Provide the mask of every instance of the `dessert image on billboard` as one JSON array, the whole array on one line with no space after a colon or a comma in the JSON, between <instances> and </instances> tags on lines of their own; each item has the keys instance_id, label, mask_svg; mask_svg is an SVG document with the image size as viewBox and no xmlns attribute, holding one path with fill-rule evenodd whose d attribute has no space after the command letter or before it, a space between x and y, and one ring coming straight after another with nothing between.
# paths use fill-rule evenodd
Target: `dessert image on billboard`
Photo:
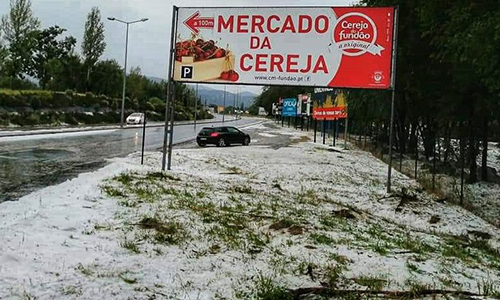
<instances>
[{"instance_id":1,"label":"dessert image on billboard","mask_svg":"<svg viewBox=\"0 0 500 300\"><path fill-rule=\"evenodd\" d=\"M188 79L192 81L237 82L239 79L239 75L234 69L235 56L229 49L229 45L225 48L219 47L214 40L210 40L206 41L202 38L193 35L190 40L181 41L176 43L175 54L174 77L178 78L182 78L182 70L183 66L188 66L192 67L192 73Z\"/></svg>"}]
</instances>

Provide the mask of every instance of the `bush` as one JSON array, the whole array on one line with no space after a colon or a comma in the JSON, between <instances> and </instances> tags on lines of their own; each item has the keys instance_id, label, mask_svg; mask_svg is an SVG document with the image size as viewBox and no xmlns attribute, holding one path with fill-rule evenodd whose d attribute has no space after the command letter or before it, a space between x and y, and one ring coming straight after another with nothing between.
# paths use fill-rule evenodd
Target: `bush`
<instances>
[{"instance_id":1,"label":"bush","mask_svg":"<svg viewBox=\"0 0 500 300\"><path fill-rule=\"evenodd\" d=\"M100 106L102 107L106 107L106 108L110 106L109 103L109 101L105 100L101 100L100 102Z\"/></svg>"},{"instance_id":2,"label":"bush","mask_svg":"<svg viewBox=\"0 0 500 300\"><path fill-rule=\"evenodd\" d=\"M153 108L153 110L159 113L160 113L165 110L165 105L164 101L156 97L151 97L148 102Z\"/></svg>"},{"instance_id":3,"label":"bush","mask_svg":"<svg viewBox=\"0 0 500 300\"><path fill-rule=\"evenodd\" d=\"M64 122L67 124L72 125L78 125L79 123L76 119L74 115L72 114L65 114Z\"/></svg>"}]
</instances>

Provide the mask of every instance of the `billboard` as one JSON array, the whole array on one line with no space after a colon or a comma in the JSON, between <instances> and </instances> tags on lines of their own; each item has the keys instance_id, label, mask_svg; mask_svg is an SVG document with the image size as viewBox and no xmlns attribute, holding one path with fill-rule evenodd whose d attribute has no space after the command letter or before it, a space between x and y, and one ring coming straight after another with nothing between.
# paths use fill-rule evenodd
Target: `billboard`
<instances>
[{"instance_id":1,"label":"billboard","mask_svg":"<svg viewBox=\"0 0 500 300\"><path fill-rule=\"evenodd\" d=\"M218 8L178 8L176 20L174 80L184 82L262 85L283 85L352 88L387 89L391 87L391 68L393 47L394 7L373 8L361 7L240 7L236 8L220 7Z\"/></svg>"},{"instance_id":2,"label":"billboard","mask_svg":"<svg viewBox=\"0 0 500 300\"><path fill-rule=\"evenodd\" d=\"M283 103L282 114L283 117L296 117L297 115L297 99L293 98L286 98L288 99L283 99Z\"/></svg>"},{"instance_id":3,"label":"billboard","mask_svg":"<svg viewBox=\"0 0 500 300\"><path fill-rule=\"evenodd\" d=\"M300 109L298 109L299 114L300 114L303 116L310 116L311 112L311 94L299 94L298 96L299 102L301 105Z\"/></svg>"},{"instance_id":4,"label":"billboard","mask_svg":"<svg viewBox=\"0 0 500 300\"><path fill-rule=\"evenodd\" d=\"M314 94L313 118L319 120L331 120L344 119L348 117L347 105L345 96L342 92L337 95L333 92L323 92L321 93Z\"/></svg>"}]
</instances>

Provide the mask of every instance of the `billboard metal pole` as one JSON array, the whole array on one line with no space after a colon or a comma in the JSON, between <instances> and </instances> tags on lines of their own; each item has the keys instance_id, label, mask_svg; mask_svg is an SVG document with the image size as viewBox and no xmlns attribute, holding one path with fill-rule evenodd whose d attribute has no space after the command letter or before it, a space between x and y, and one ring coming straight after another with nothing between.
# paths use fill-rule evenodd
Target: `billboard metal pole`
<instances>
[{"instance_id":1,"label":"billboard metal pole","mask_svg":"<svg viewBox=\"0 0 500 300\"><path fill-rule=\"evenodd\" d=\"M169 118L170 114L169 113L170 102L173 102L173 99L171 99L173 93L171 93L173 73L173 64L175 49L175 39L177 27L177 19L178 7L173 6L171 34L171 43L169 57L168 77L167 82L166 104L165 109L165 122L164 137L163 150L162 167L162 171L165 171L167 162L167 157L166 155L168 138L169 130L168 132Z\"/></svg>"},{"instance_id":2,"label":"billboard metal pole","mask_svg":"<svg viewBox=\"0 0 500 300\"><path fill-rule=\"evenodd\" d=\"M196 85L196 89L195 106L195 112L194 127L196 131L197 121L197 107L199 94L198 91L198 82Z\"/></svg>"},{"instance_id":3,"label":"billboard metal pole","mask_svg":"<svg viewBox=\"0 0 500 300\"><path fill-rule=\"evenodd\" d=\"M317 121L318 120L314 119L314 143L318 142L317 141Z\"/></svg>"},{"instance_id":4,"label":"billboard metal pole","mask_svg":"<svg viewBox=\"0 0 500 300\"><path fill-rule=\"evenodd\" d=\"M172 83L171 94L172 92L172 99L170 105L171 105L170 114L170 130L169 141L168 160L167 169L171 171L171 165L173 146L173 140L174 130L175 122L174 124L175 118L174 119L175 113L175 85L176 84Z\"/></svg>"},{"instance_id":5,"label":"billboard metal pole","mask_svg":"<svg viewBox=\"0 0 500 300\"><path fill-rule=\"evenodd\" d=\"M392 88L391 111L390 131L389 144L389 163L388 168L387 189L387 193L391 193L391 187L392 165L392 147L393 143L394 123L395 100L396 92L396 75L397 53L397 49L399 18L399 7L396 7L394 11L394 22L393 45L392 70Z\"/></svg>"},{"instance_id":6,"label":"billboard metal pole","mask_svg":"<svg viewBox=\"0 0 500 300\"><path fill-rule=\"evenodd\" d=\"M346 108L347 112L347 116L345 120L345 124L344 141L344 149L347 150L348 133L349 119L348 105Z\"/></svg>"}]
</instances>

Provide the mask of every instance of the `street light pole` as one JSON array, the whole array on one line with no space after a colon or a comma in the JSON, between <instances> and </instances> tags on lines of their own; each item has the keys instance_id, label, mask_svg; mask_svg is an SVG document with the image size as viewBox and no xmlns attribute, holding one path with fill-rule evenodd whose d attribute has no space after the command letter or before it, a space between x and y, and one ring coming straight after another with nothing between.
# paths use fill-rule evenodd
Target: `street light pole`
<instances>
[{"instance_id":1,"label":"street light pole","mask_svg":"<svg viewBox=\"0 0 500 300\"><path fill-rule=\"evenodd\" d=\"M124 68L123 77L123 87L122 98L121 117L121 121L120 126L123 127L124 125L124 111L125 107L126 87L127 71L128 53L128 49L129 29L129 25L131 25L127 23L126 26L126 37L125 56Z\"/></svg>"},{"instance_id":2,"label":"street light pole","mask_svg":"<svg viewBox=\"0 0 500 300\"><path fill-rule=\"evenodd\" d=\"M125 55L124 67L123 78L123 87L122 98L121 117L121 121L120 126L123 127L124 125L124 111L125 107L126 87L127 72L128 52L129 30L130 23L131 24L132 24L140 22L145 22L149 20L147 18L143 18L143 19L130 22L123 21L119 19L112 17L108 17L109 22L110 21L116 21L121 23L126 24L126 34Z\"/></svg>"}]
</instances>

